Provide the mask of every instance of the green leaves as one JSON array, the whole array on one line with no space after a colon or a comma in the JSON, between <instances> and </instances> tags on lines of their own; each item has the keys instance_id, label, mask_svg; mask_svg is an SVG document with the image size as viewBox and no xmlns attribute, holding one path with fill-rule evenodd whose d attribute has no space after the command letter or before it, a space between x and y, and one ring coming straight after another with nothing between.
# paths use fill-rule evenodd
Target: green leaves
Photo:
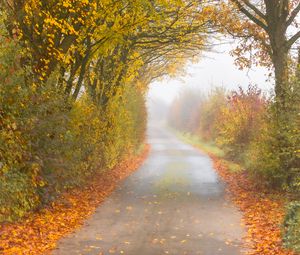
<instances>
[{"instance_id":1,"label":"green leaves","mask_svg":"<svg viewBox=\"0 0 300 255\"><path fill-rule=\"evenodd\" d=\"M283 239L284 245L288 248L293 249L297 252L300 252L300 242L299 238L300 234L300 202L291 202L287 208L287 212L285 218L283 226L283 232L284 234Z\"/></svg>"}]
</instances>

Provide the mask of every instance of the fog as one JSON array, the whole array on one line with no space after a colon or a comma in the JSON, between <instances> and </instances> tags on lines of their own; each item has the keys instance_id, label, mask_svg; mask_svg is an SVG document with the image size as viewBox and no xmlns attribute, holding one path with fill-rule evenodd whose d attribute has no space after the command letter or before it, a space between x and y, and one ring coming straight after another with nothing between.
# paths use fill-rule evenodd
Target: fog
<instances>
[{"instance_id":1,"label":"fog","mask_svg":"<svg viewBox=\"0 0 300 255\"><path fill-rule=\"evenodd\" d=\"M250 70L239 70L237 66L234 63L234 58L228 54L232 47L228 45L222 45L215 48L213 52L207 52L204 56L200 58L198 63L188 63L185 69L186 74L175 79L165 78L160 81L153 82L150 87L148 95L149 104L150 103L159 99L169 105L182 89L186 87L194 87L200 90L204 93L210 91L213 86L222 86L229 90L234 90L240 86L245 88L250 84L256 85L265 92L270 92L273 88L273 83L267 78L270 71L265 68L259 67L254 67Z\"/></svg>"}]
</instances>

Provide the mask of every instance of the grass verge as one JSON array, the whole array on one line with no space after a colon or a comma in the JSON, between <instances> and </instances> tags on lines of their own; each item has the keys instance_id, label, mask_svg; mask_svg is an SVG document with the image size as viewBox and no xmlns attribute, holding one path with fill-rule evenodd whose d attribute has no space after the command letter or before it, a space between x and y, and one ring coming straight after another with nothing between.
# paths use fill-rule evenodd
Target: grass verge
<instances>
[{"instance_id":1,"label":"grass verge","mask_svg":"<svg viewBox=\"0 0 300 255\"><path fill-rule=\"evenodd\" d=\"M238 164L224 159L224 153L212 143L206 143L194 135L175 132L179 139L194 146L202 151L206 152L212 159L214 163L214 167L218 174L227 185L230 196L235 204L243 212L243 223L245 224L247 231L244 241L248 255L295 255L296 253L285 248L283 243L282 234L283 226L286 210L285 210L288 200L282 193L258 188L253 179L249 178L247 171L243 171L243 167Z\"/></svg>"},{"instance_id":2,"label":"grass verge","mask_svg":"<svg viewBox=\"0 0 300 255\"><path fill-rule=\"evenodd\" d=\"M211 142L207 142L203 140L199 137L195 135L189 133L185 133L176 131L173 131L179 139L186 143L190 144L195 147L206 153L214 156L218 158L224 162L222 163L227 165L228 170L234 173L243 171L243 167L241 165L229 160L225 159L225 154L223 150L218 147L215 143Z\"/></svg>"}]
</instances>

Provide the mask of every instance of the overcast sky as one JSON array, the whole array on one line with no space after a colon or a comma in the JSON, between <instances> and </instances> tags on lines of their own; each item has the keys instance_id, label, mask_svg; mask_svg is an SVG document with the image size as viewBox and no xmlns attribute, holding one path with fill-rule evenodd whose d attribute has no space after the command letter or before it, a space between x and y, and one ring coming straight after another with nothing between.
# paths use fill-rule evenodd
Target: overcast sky
<instances>
[{"instance_id":1,"label":"overcast sky","mask_svg":"<svg viewBox=\"0 0 300 255\"><path fill-rule=\"evenodd\" d=\"M232 48L228 45L224 45L215 47L215 52L211 52L205 53L206 57L202 57L198 63L188 64L186 68L186 76L173 79L167 78L161 81L154 82L150 87L149 93L148 95L150 99L158 98L170 103L185 86L196 87L205 92L210 90L214 86L223 86L230 90L237 88L238 86L247 87L249 83L254 84L265 91L269 91L272 90L273 86L271 82L267 80L269 71L260 67L251 69L253 70L246 70L240 71L234 64L234 58L229 55L229 50Z\"/></svg>"}]
</instances>

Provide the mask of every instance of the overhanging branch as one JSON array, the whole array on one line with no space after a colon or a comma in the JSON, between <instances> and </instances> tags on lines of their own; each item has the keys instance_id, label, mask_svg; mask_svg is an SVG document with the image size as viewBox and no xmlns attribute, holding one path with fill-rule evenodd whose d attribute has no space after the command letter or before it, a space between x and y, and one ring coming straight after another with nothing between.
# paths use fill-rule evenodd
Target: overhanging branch
<instances>
[{"instance_id":1,"label":"overhanging branch","mask_svg":"<svg viewBox=\"0 0 300 255\"><path fill-rule=\"evenodd\" d=\"M297 33L288 40L286 44L288 50L289 49L290 49L295 42L300 38L300 31L297 32Z\"/></svg>"},{"instance_id":2,"label":"overhanging branch","mask_svg":"<svg viewBox=\"0 0 300 255\"><path fill-rule=\"evenodd\" d=\"M268 28L266 24L265 24L259 19L252 14L251 13L251 12L246 9L241 2L240 3L240 0L230 0L232 1L236 4L240 11L245 15L252 21L257 25L262 28L267 32ZM241 0L243 2L247 1L245 0Z\"/></svg>"},{"instance_id":3,"label":"overhanging branch","mask_svg":"<svg viewBox=\"0 0 300 255\"><path fill-rule=\"evenodd\" d=\"M288 27L293 22L297 15L300 11L300 2L294 9L291 13L291 14L286 23L286 27Z\"/></svg>"},{"instance_id":4,"label":"overhanging branch","mask_svg":"<svg viewBox=\"0 0 300 255\"><path fill-rule=\"evenodd\" d=\"M242 0L244 3L246 5L251 9L259 16L265 20L266 17L265 14L264 14L257 8L252 4L251 4L249 0Z\"/></svg>"}]
</instances>

